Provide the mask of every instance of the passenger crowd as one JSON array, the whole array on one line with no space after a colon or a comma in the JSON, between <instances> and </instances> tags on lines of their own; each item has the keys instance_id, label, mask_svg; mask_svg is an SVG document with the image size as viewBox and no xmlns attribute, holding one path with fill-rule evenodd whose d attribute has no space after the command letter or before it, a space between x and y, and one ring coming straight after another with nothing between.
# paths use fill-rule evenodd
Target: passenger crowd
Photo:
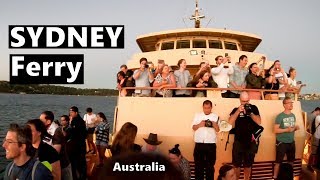
<instances>
[{"instance_id":1,"label":"passenger crowd","mask_svg":"<svg viewBox=\"0 0 320 180\"><path fill-rule=\"evenodd\" d=\"M39 119L28 120L25 125L11 124L2 145L6 152L6 158L14 160L6 167L4 179L87 179L86 154L98 154L99 160L98 168L103 168L97 179L126 179L128 174L114 171L115 163L122 162L134 164L138 162L149 164L153 162L161 163L167 167L166 172L142 172L138 175L131 174L135 177L148 177L157 174L153 179L190 179L191 173L189 162L183 155L177 144L165 154L161 154L159 147L163 143L158 138L157 134L150 133L148 137L144 138L145 144L141 146L135 143L138 127L127 121L116 134L111 146L109 146L109 136L110 124L104 114L100 112L95 115L91 108L87 108L86 113L82 118L77 107L73 106L69 110L69 115L61 115L60 121L54 121L54 114L50 111L41 112ZM249 93L241 92L239 96L240 105L232 110L228 121L233 127L235 135L232 152L232 164L223 164L219 171L218 180L234 180L240 178L240 166L244 167L244 179L250 179L252 165L259 146L259 138L264 129L261 125L261 119L258 107L250 103ZM195 176L196 180L213 179L215 171L217 134L220 130L218 114L212 113L213 103L209 100L205 100L202 105L203 111L195 114L192 124L195 145L194 150ZM293 179L293 163L295 159L295 148L294 133L301 129L296 123L296 117L291 111L293 107L293 102L290 97L285 97L283 101L284 111L276 116L273 131L276 135L276 153L273 179ZM313 135L313 151L314 159L318 159L319 153L318 147L319 141L320 107L313 111L309 121L310 131ZM111 150L111 158L106 159L105 153ZM86 139L90 150L86 153ZM309 165L319 166L312 161ZM97 140L93 142L94 132ZM286 154L287 162L283 161Z\"/></svg>"},{"instance_id":2,"label":"passenger crowd","mask_svg":"<svg viewBox=\"0 0 320 180\"><path fill-rule=\"evenodd\" d=\"M251 172L255 157L259 147L259 139L264 129L261 125L261 119L258 107L250 103L250 98L248 92L241 92L239 96L239 106L231 110L229 119L228 121L233 128L235 136L232 151L232 165L228 164L222 164L219 171L218 180L235 180L240 178L240 167L244 167L244 179L249 180L251 177ZM192 124L192 128L194 132L194 139L195 145L193 154L195 166L195 180L214 179L215 170L214 168L217 156L216 150L217 134L220 130L218 114L212 113L213 103L209 100L205 100L202 105L203 111L195 114ZM158 148L162 142L158 140L157 134L150 133L148 138L143 140L147 143L141 147L141 146L135 143L138 127L128 121L120 129L112 143L111 149L112 157L105 166L106 170L101 177L108 179L124 179L128 177L138 177L137 174L128 174L116 172L111 170L117 162L135 163L137 162L152 163L145 158L158 158L159 153ZM293 179L293 165L295 158L295 146L294 135L300 128L296 123L296 117L292 112L293 106L293 102L290 97L285 97L283 101L284 110L274 118L274 126L273 131L276 137L276 142L274 142L276 149L275 165L272 179L277 179L286 180ZM190 179L191 172L189 162L183 157L182 153L179 149L179 144L176 144L169 152L168 156L172 164L178 170L178 174L169 170L162 174L156 174L160 176L152 176L155 173L145 172L141 172L138 178L152 177L152 179L171 179L168 177L175 177L172 179ZM143 152L154 155L154 157L149 157L152 155L142 155L138 152ZM284 155L288 156L286 162L284 160ZM134 161L130 158L137 159Z\"/></svg>"},{"instance_id":3,"label":"passenger crowd","mask_svg":"<svg viewBox=\"0 0 320 180\"><path fill-rule=\"evenodd\" d=\"M269 69L265 70L265 59L264 55L259 61L252 63L247 67L248 59L246 55L241 55L238 62L231 64L231 59L228 55L227 57L219 56L215 57L216 66L212 68L208 61L201 62L199 69L193 77L187 69L187 63L185 59L180 59L177 64L178 69L174 71L169 65L165 64L164 60L159 60L156 67L144 57L139 60L140 67L134 71L128 69L126 65L122 65L117 75L117 88L119 89L121 96L135 96L144 97L148 96L163 97L188 97L192 96L201 97L206 97L206 90L194 90L178 89L187 87L200 88L218 88L247 89L260 89L279 90L284 92L264 92L265 99L283 99L287 96L294 100L294 93L300 92L301 82L296 80L296 70L291 67L287 74L283 69L279 60L276 60ZM237 90L222 90L221 97L228 98L239 98L241 92ZM262 99L260 91L248 91L250 99ZM145 89L140 89L144 87L155 87L157 90ZM140 87L135 89L125 89L125 87ZM171 91L170 88L177 88Z\"/></svg>"},{"instance_id":4,"label":"passenger crowd","mask_svg":"<svg viewBox=\"0 0 320 180\"><path fill-rule=\"evenodd\" d=\"M6 158L13 160L7 167L4 173L4 180L27 179L33 179L76 180L83 180L87 179L86 154L94 154L99 153L99 167L103 166L104 153L109 141L109 134L110 124L107 120L105 115L101 112L96 115L92 113L92 108L87 108L87 112L82 119L77 108L78 107L74 106L69 109L69 115L61 115L60 121L54 120L54 115L52 111L45 111L41 113L39 119L31 119L27 121L25 125L11 124L2 145L6 152ZM93 133L97 134L95 144L93 141ZM90 151L86 152L86 138Z\"/></svg>"}]
</instances>

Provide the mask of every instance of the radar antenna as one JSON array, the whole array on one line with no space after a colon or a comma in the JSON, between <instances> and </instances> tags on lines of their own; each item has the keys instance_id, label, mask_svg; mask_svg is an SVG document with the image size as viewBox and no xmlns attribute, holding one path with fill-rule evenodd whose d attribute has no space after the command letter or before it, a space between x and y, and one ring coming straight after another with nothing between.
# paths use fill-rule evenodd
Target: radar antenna
<instances>
[{"instance_id":1,"label":"radar antenna","mask_svg":"<svg viewBox=\"0 0 320 180\"><path fill-rule=\"evenodd\" d=\"M190 20L194 20L195 22L195 28L200 28L200 19L205 18L205 17L204 15L200 15L199 12L198 4L198 0L196 0L196 6L194 16L193 14L190 18Z\"/></svg>"}]
</instances>

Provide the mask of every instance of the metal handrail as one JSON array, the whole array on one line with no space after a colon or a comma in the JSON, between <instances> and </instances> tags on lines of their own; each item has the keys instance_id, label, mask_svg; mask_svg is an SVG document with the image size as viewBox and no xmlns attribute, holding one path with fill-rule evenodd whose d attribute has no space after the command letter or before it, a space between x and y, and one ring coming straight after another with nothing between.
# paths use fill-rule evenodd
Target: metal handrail
<instances>
[{"instance_id":1,"label":"metal handrail","mask_svg":"<svg viewBox=\"0 0 320 180\"><path fill-rule=\"evenodd\" d=\"M296 91L273 90L267 89L247 89L229 88L197 88L193 87L179 88L162 88L160 89L169 90L199 90L216 91L221 91L225 90L236 91L251 91L260 92L262 96L261 96L263 101L264 99L264 92L268 92L283 93L291 93L295 94L295 98L296 102L298 100L298 96L300 93L303 86L302 86ZM141 90L157 90L160 88L158 87L125 87L121 89L128 89Z\"/></svg>"}]
</instances>

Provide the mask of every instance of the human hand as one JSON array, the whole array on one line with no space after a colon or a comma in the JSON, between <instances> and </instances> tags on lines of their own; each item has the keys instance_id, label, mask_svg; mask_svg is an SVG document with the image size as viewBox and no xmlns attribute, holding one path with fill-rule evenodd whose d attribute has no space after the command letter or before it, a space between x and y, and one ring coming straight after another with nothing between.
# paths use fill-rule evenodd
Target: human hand
<instances>
[{"instance_id":1,"label":"human hand","mask_svg":"<svg viewBox=\"0 0 320 180\"><path fill-rule=\"evenodd\" d=\"M200 127L205 127L205 120L202 120L199 124Z\"/></svg>"},{"instance_id":2,"label":"human hand","mask_svg":"<svg viewBox=\"0 0 320 180\"><path fill-rule=\"evenodd\" d=\"M241 112L245 112L245 110L244 105L240 105L238 108L238 111Z\"/></svg>"},{"instance_id":3,"label":"human hand","mask_svg":"<svg viewBox=\"0 0 320 180\"><path fill-rule=\"evenodd\" d=\"M294 132L295 131L295 127L291 127L291 126L287 128L287 132Z\"/></svg>"},{"instance_id":4,"label":"human hand","mask_svg":"<svg viewBox=\"0 0 320 180\"><path fill-rule=\"evenodd\" d=\"M224 57L222 63L224 64L228 62L228 58L226 57Z\"/></svg>"},{"instance_id":5,"label":"human hand","mask_svg":"<svg viewBox=\"0 0 320 180\"><path fill-rule=\"evenodd\" d=\"M295 131L299 130L300 129L298 125L295 126Z\"/></svg>"}]
</instances>

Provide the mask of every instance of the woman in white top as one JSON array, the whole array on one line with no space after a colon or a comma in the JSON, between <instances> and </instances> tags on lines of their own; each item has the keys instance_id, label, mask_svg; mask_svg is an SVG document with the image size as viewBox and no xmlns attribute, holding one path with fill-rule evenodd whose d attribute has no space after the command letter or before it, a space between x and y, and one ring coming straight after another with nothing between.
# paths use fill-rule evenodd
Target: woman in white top
<instances>
[{"instance_id":1,"label":"woman in white top","mask_svg":"<svg viewBox=\"0 0 320 180\"><path fill-rule=\"evenodd\" d=\"M153 87L158 87L158 89L156 92L156 97L172 97L172 90L167 90L164 88L175 88L176 86L176 81L174 76L171 72L170 74L170 69L168 65L166 65L168 64L164 65L162 72L156 76L155 80L153 84Z\"/></svg>"},{"instance_id":2,"label":"woman in white top","mask_svg":"<svg viewBox=\"0 0 320 180\"><path fill-rule=\"evenodd\" d=\"M289 71L288 86L287 90L290 91L297 92L300 88L301 87L297 85L296 78L296 69L292 67L290 67ZM286 93L286 96L290 97L293 101L294 100L295 94L293 93Z\"/></svg>"}]
</instances>

